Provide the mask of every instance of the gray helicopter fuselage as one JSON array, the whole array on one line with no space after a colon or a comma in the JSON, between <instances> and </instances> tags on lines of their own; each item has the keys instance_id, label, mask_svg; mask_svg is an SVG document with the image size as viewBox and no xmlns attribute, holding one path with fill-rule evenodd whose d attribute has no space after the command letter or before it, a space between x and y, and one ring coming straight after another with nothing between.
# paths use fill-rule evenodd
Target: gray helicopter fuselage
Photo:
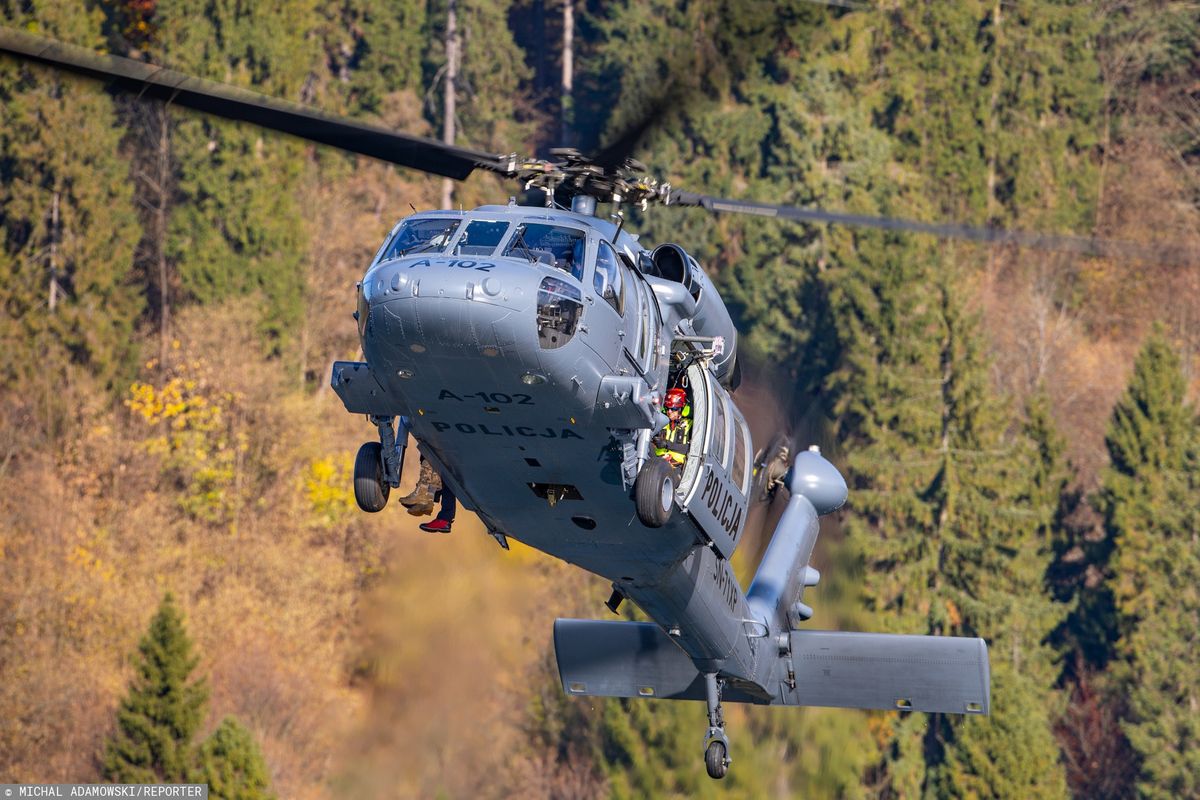
<instances>
[{"instance_id":1,"label":"gray helicopter fuselage","mask_svg":"<svg viewBox=\"0 0 1200 800\"><path fill-rule=\"evenodd\" d=\"M469 212L423 212L418 218L454 220L458 226L446 246L386 259L386 242L361 283L359 322L365 359L393 413L405 415L417 444L466 508L477 513L492 533L510 537L611 580L621 593L637 602L699 665L749 679L754 669L752 649L745 634L746 599L727 561L741 537L746 517L752 447L744 419L710 369L698 362L685 369L693 414L692 448L676 496L679 508L662 527L651 528L640 522L630 495L635 477L648 455L650 433L665 421L655 405L667 387L673 337L679 332L694 333L683 313L696 307L684 288L633 269L644 251L634 237L603 220L570 212L494 205ZM582 260L569 272L541 254L513 244L519 225L556 225L582 233ZM596 277L598 251L613 246L622 258L616 303L601 296L603 280ZM558 331L548 322L558 309L548 309L546 286L579 296L578 318ZM493 247L462 244L472 223L506 225Z\"/></svg>"},{"instance_id":2,"label":"gray helicopter fuselage","mask_svg":"<svg viewBox=\"0 0 1200 800\"><path fill-rule=\"evenodd\" d=\"M848 489L839 471L813 448L795 455L782 479L790 497L748 592L743 591L728 562L743 537L751 491L752 447L747 424L725 387L737 383L736 333L718 293L695 261L677 245L661 245L650 254L631 234L587 214L509 206L483 206L470 212L424 212L403 220L384 243L360 285L357 316L365 362L335 362L331 383L350 412L367 414L380 431L380 442L363 444L355 472L356 496L367 511L382 509L379 494L357 495L360 478L367 488L399 485L399 455L391 424L399 416L444 483L504 547L510 537L611 580L616 596L634 600L654 623L558 619L554 629L555 653L564 690L571 695L705 700L708 705L707 766L715 777L729 764L720 701L988 714L991 701L987 647L981 639L797 630L813 613L802 597L821 577L810 563L821 517L843 505ZM692 430L682 464L672 473L661 465L653 437L667 421L659 406L669 388L686 389Z\"/></svg>"}]
</instances>

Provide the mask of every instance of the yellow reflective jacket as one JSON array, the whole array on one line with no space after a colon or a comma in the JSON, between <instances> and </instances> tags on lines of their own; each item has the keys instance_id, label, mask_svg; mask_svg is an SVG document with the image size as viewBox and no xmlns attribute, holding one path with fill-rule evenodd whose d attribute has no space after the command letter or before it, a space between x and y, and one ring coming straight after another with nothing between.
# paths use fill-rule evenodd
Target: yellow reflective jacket
<instances>
[{"instance_id":1,"label":"yellow reflective jacket","mask_svg":"<svg viewBox=\"0 0 1200 800\"><path fill-rule=\"evenodd\" d=\"M656 448L654 452L656 457L667 456L674 465L681 465L685 462L690 438L691 421L690 416L690 406L685 406L680 420L673 425L669 424L655 437L664 445Z\"/></svg>"}]
</instances>

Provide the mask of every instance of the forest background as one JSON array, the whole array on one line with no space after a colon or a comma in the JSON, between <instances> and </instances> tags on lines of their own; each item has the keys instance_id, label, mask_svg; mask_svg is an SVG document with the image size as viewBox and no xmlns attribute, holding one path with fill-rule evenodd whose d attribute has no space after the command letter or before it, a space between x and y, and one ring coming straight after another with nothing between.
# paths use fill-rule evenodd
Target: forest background
<instances>
[{"instance_id":1,"label":"forest background","mask_svg":"<svg viewBox=\"0 0 1200 800\"><path fill-rule=\"evenodd\" d=\"M373 517L356 512L350 488L351 453L371 432L326 387L331 360L357 357L353 286L392 223L410 211L439 205L441 181L246 127L115 97L72 77L0 60L0 781L97 781L152 610L173 592L210 693L201 733L233 715L258 743L278 797L1200 797L1200 443L1195 410L1200 314L1200 10L1173 0L810 3L458 0L457 142L496 153L594 146L671 90L680 106L647 135L638 157L678 186L723 196L1138 241L1141 255L1115 258L976 245L899 234L706 216L700 210L650 210L630 222L649 242L678 241L708 266L738 319L751 378L738 394L759 443L785 424L832 455L852 482L850 506L824 530L817 557L824 580L806 596L818 627L981 635L991 644L994 714L986 719L823 710L730 709L734 765L726 782L710 782L699 763L702 710L691 704L566 700L553 672L549 627L554 616L600 615L606 586L520 546L503 553L466 514L448 539L425 536L397 508ZM442 0L207 0L0 0L3 23L429 136L444 131L448 5ZM484 175L454 188L454 205L503 201L513 190ZM765 542L743 546L736 567L746 581Z\"/></svg>"}]
</instances>

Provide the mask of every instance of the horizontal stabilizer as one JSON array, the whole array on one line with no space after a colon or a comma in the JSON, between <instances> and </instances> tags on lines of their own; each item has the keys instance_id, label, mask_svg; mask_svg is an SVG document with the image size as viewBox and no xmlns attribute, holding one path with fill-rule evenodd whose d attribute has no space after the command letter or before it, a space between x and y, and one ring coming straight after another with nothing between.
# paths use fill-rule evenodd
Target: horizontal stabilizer
<instances>
[{"instance_id":1,"label":"horizontal stabilizer","mask_svg":"<svg viewBox=\"0 0 1200 800\"><path fill-rule=\"evenodd\" d=\"M792 661L795 675L795 689L783 685L782 702L787 705L912 710L931 712L988 714L990 707L990 674L987 647L983 639L973 638L804 630L791 632Z\"/></svg>"},{"instance_id":2,"label":"horizontal stabilizer","mask_svg":"<svg viewBox=\"0 0 1200 800\"><path fill-rule=\"evenodd\" d=\"M987 648L982 639L973 638L822 631L792 631L791 638L794 685L786 677L787 658L763 666L778 677L778 682L764 678L766 689L752 683L731 681L724 685L722 701L760 704L906 710L949 713L989 714L990 707L990 678ZM705 700L704 680L689 657L658 626L648 623L591 620L557 619L554 628L555 650L564 691L570 695Z\"/></svg>"},{"instance_id":3,"label":"horizontal stabilizer","mask_svg":"<svg viewBox=\"0 0 1200 800\"><path fill-rule=\"evenodd\" d=\"M554 626L555 650L564 691L570 695L705 700L704 680L689 657L655 624L634 622L568 619L556 619ZM765 702L765 697L755 697L739 688L727 685L722 699L729 702Z\"/></svg>"}]
</instances>

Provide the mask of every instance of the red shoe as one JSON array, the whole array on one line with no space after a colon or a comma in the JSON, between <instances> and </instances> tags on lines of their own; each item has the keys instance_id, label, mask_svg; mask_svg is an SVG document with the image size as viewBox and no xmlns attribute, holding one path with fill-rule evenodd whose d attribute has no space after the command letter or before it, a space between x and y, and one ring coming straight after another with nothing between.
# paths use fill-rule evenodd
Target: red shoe
<instances>
[{"instance_id":1,"label":"red shoe","mask_svg":"<svg viewBox=\"0 0 1200 800\"><path fill-rule=\"evenodd\" d=\"M421 530L432 533L451 533L452 523L446 519L436 518L428 523L422 523L419 527Z\"/></svg>"}]
</instances>

